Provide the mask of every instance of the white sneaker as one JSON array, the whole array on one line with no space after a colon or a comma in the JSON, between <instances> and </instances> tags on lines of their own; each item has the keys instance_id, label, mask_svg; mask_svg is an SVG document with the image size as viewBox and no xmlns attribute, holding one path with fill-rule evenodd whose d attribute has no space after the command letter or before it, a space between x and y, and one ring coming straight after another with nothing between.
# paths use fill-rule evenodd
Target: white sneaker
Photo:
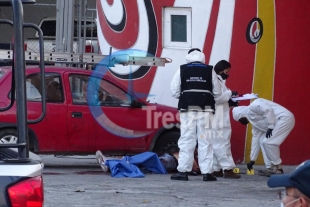
<instances>
[{"instance_id":1,"label":"white sneaker","mask_svg":"<svg viewBox=\"0 0 310 207\"><path fill-rule=\"evenodd\" d=\"M106 157L102 154L100 150L98 150L95 155L96 157L96 159L98 163L101 167L104 172L107 172L108 171L108 167L105 163L106 161Z\"/></svg>"},{"instance_id":2,"label":"white sneaker","mask_svg":"<svg viewBox=\"0 0 310 207\"><path fill-rule=\"evenodd\" d=\"M269 177L274 174L276 173L273 169L269 168L265 169L267 170L259 170L258 173L260 176L265 176Z\"/></svg>"},{"instance_id":3,"label":"white sneaker","mask_svg":"<svg viewBox=\"0 0 310 207\"><path fill-rule=\"evenodd\" d=\"M101 151L97 150L99 151L96 151L96 154L95 154L97 162L99 163L97 164L101 164L102 160L103 162L102 156L103 158L103 153L102 155Z\"/></svg>"}]
</instances>

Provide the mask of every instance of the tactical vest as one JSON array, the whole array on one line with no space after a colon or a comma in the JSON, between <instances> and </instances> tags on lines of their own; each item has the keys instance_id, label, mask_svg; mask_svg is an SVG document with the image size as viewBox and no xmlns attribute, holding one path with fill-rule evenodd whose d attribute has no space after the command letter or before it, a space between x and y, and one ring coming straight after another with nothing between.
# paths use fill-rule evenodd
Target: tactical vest
<instances>
[{"instance_id":1,"label":"tactical vest","mask_svg":"<svg viewBox=\"0 0 310 207\"><path fill-rule=\"evenodd\" d=\"M180 66L181 90L180 99L179 98L178 109L181 111L186 111L190 110L199 111L206 111L215 110L215 101L212 92L212 66L206 65L199 62L194 62L187 64Z\"/></svg>"}]
</instances>

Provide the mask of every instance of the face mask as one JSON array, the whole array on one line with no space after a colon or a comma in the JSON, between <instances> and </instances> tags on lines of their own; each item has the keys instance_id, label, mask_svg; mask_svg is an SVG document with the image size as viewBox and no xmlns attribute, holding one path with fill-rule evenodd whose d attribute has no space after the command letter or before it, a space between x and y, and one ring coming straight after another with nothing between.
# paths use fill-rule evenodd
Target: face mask
<instances>
[{"instance_id":1,"label":"face mask","mask_svg":"<svg viewBox=\"0 0 310 207\"><path fill-rule=\"evenodd\" d=\"M224 81L225 80L230 76L224 73L221 73L220 75Z\"/></svg>"},{"instance_id":2,"label":"face mask","mask_svg":"<svg viewBox=\"0 0 310 207\"><path fill-rule=\"evenodd\" d=\"M285 207L299 200L299 198L296 199L290 202L285 205L284 205L282 201L280 205L282 207Z\"/></svg>"},{"instance_id":3,"label":"face mask","mask_svg":"<svg viewBox=\"0 0 310 207\"><path fill-rule=\"evenodd\" d=\"M246 125L249 123L247 119L244 117L242 118L240 118L239 121L241 124Z\"/></svg>"}]
</instances>

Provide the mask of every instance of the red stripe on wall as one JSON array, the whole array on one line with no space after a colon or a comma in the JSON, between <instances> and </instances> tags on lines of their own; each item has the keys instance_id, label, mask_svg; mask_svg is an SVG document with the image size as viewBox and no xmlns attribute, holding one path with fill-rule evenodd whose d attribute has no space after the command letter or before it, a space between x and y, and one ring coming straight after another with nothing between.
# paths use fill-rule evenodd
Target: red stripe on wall
<instances>
[{"instance_id":1,"label":"red stripe on wall","mask_svg":"<svg viewBox=\"0 0 310 207\"><path fill-rule=\"evenodd\" d=\"M210 19L207 31L205 42L204 46L203 51L205 55L205 62L208 63L209 63L214 39L216 27L218 16L220 0L214 0L213 3L210 16Z\"/></svg>"},{"instance_id":2,"label":"red stripe on wall","mask_svg":"<svg viewBox=\"0 0 310 207\"><path fill-rule=\"evenodd\" d=\"M277 40L276 56L274 96L274 101L287 108L294 114L296 122L293 130L281 146L281 157L283 161L283 164L298 164L310 158L310 133L309 128L310 106L310 97L309 95L310 83L309 79L310 75L309 63L310 45L310 31L309 27L310 11L310 0L300 0L296 1L292 0L290 1L276 1L276 42Z\"/></svg>"},{"instance_id":3,"label":"red stripe on wall","mask_svg":"<svg viewBox=\"0 0 310 207\"><path fill-rule=\"evenodd\" d=\"M246 39L246 31L248 23L256 16L257 12L257 6L256 1L252 1L236 0L235 5L234 19L232 39L230 58L230 62L232 66L230 76L227 81L227 85L231 90L236 91L240 94L251 93L252 89L253 73L254 69L255 55L255 51L256 45L249 44ZM237 163L243 162L244 157L246 133L246 127L235 121L231 117L232 131L231 145L232 150L232 154L235 161ZM250 101L241 101L238 105L248 105Z\"/></svg>"}]
</instances>

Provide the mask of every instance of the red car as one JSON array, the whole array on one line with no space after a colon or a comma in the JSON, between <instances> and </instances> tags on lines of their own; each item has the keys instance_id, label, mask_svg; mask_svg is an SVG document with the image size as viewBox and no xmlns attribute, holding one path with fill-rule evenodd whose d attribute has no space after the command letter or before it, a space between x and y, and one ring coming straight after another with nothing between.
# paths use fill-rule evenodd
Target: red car
<instances>
[{"instance_id":1,"label":"red car","mask_svg":"<svg viewBox=\"0 0 310 207\"><path fill-rule=\"evenodd\" d=\"M114 79L97 72L74 68L52 66L45 68L46 112L45 118L37 124L28 124L29 132L30 150L39 153L68 154L89 154L99 150L111 154L134 154L147 151L168 152L176 149L179 136L179 119L177 109L159 104L151 104L141 99L120 84ZM40 70L37 66L26 66L26 76L28 121L37 119L41 116L42 110L41 96L42 92ZM16 120L16 108L15 103L10 110L1 113L0 120L0 139L2 143L17 141ZM10 104L11 92L12 70L8 67L1 67L0 72L0 108L6 107Z\"/></svg>"}]
</instances>

